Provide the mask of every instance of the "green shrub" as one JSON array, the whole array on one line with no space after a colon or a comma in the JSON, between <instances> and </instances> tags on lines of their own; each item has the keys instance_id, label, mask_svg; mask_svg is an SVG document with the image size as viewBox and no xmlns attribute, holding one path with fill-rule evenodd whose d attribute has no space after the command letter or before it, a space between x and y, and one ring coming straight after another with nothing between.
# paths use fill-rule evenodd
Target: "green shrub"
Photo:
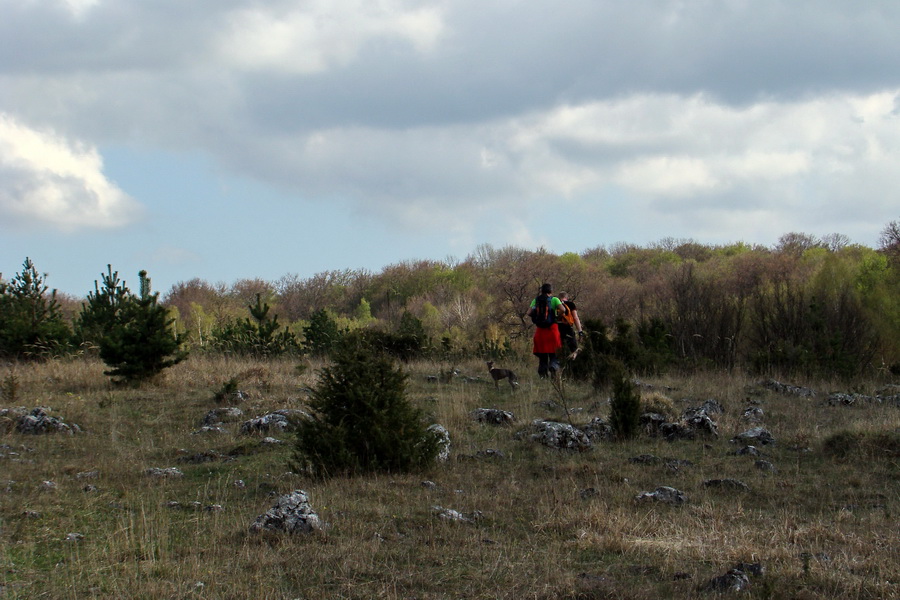
<instances>
[{"instance_id":1,"label":"green shrub","mask_svg":"<svg viewBox=\"0 0 900 600\"><path fill-rule=\"evenodd\" d=\"M640 395L637 391L635 386L628 376L627 371L621 363L617 363L614 368L615 372L613 379L613 396L611 401L610 424L617 438L622 439L628 439L635 436L639 428L639 420L641 408Z\"/></svg>"},{"instance_id":2,"label":"green shrub","mask_svg":"<svg viewBox=\"0 0 900 600\"><path fill-rule=\"evenodd\" d=\"M406 375L386 355L367 344L362 336L354 335L347 338L332 355L332 364L322 369L320 379L311 396L310 404L313 414L311 419L300 423L295 450L295 466L321 476L372 471L403 471L426 466L433 462L438 450L438 439L426 429L421 412L410 403L406 396Z\"/></svg>"}]
</instances>

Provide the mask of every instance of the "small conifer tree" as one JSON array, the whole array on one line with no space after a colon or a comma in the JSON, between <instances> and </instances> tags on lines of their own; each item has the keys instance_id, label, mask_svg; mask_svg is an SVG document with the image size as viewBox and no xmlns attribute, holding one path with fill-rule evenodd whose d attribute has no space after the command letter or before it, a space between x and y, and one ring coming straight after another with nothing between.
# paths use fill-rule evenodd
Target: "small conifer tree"
<instances>
[{"instance_id":1,"label":"small conifer tree","mask_svg":"<svg viewBox=\"0 0 900 600\"><path fill-rule=\"evenodd\" d=\"M639 429L640 407L640 394L636 391L635 386L629 377L626 368L620 362L616 361L613 379L613 396L611 401L610 424L615 435L620 439L628 439L634 437Z\"/></svg>"},{"instance_id":2,"label":"small conifer tree","mask_svg":"<svg viewBox=\"0 0 900 600\"><path fill-rule=\"evenodd\" d=\"M56 298L56 290L49 291L44 282L46 275L39 274L30 258L26 258L23 264L23 269L9 283L0 279L0 356L15 358L31 358L62 353L69 349L72 333L62 314Z\"/></svg>"},{"instance_id":3,"label":"small conifer tree","mask_svg":"<svg viewBox=\"0 0 900 600\"><path fill-rule=\"evenodd\" d=\"M312 395L310 406L314 412L312 419L300 423L295 451L296 466L322 476L373 471L403 471L426 466L435 459L439 447L437 437L427 430L420 411L408 401L405 391L407 375L386 356L365 343L362 336L348 336L332 355L332 364L322 369L320 380Z\"/></svg>"},{"instance_id":4,"label":"small conifer tree","mask_svg":"<svg viewBox=\"0 0 900 600\"><path fill-rule=\"evenodd\" d=\"M268 304L261 301L261 294L256 294L256 304L248 306L252 319L248 318L241 321L233 321L213 331L212 338L213 346L220 350L230 353L251 355L261 357L275 356L299 350L299 344L294 333L287 329L282 329L277 315L269 315L270 308Z\"/></svg>"},{"instance_id":5,"label":"small conifer tree","mask_svg":"<svg viewBox=\"0 0 900 600\"><path fill-rule=\"evenodd\" d=\"M309 325L303 328L303 332L305 340L305 350L315 356L321 356L329 354L338 344L342 338L343 334L337 323L325 309L318 309L311 315Z\"/></svg>"},{"instance_id":6,"label":"small conifer tree","mask_svg":"<svg viewBox=\"0 0 900 600\"><path fill-rule=\"evenodd\" d=\"M140 382L156 375L163 370L184 360L188 353L180 347L183 341L182 336L175 334L172 327L173 321L169 316L166 308L158 304L158 293L151 293L150 280L143 269L140 273L140 295L136 296L127 292L123 281L112 294L120 299L120 304L106 333L100 338L99 347L100 357L110 369L104 373L125 382Z\"/></svg>"},{"instance_id":7,"label":"small conifer tree","mask_svg":"<svg viewBox=\"0 0 900 600\"><path fill-rule=\"evenodd\" d=\"M95 280L95 291L88 294L86 303L82 303L82 309L75 322L75 335L77 342L82 344L89 343L99 346L101 339L117 322L121 310L130 299L131 295L125 283L119 280L118 272L113 272L109 264L107 274L101 275L102 286Z\"/></svg>"}]
</instances>

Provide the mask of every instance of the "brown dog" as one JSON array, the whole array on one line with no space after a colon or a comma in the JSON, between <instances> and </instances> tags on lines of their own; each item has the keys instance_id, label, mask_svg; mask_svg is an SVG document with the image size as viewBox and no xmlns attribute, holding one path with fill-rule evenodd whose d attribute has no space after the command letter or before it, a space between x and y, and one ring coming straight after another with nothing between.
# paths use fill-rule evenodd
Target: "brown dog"
<instances>
[{"instance_id":1,"label":"brown dog","mask_svg":"<svg viewBox=\"0 0 900 600\"><path fill-rule=\"evenodd\" d=\"M517 375L511 370L507 369L493 368L493 361L487 361L487 367L497 389L499 389L499 381L503 379L507 379L512 389L515 390L518 384Z\"/></svg>"}]
</instances>

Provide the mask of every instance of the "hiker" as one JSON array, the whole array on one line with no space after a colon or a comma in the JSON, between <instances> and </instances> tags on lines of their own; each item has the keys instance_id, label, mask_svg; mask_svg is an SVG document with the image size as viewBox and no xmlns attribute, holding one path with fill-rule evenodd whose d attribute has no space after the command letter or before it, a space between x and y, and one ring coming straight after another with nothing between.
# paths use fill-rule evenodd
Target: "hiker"
<instances>
[{"instance_id":1,"label":"hiker","mask_svg":"<svg viewBox=\"0 0 900 600\"><path fill-rule=\"evenodd\" d=\"M552 285L545 282L540 289L540 294L532 301L528 310L524 316L529 317L536 326L533 341L533 354L539 358L538 373L541 378L555 374L560 367L556 357L556 352L562 345L556 321L557 311L562 303L559 298L552 296Z\"/></svg>"},{"instance_id":2,"label":"hiker","mask_svg":"<svg viewBox=\"0 0 900 600\"><path fill-rule=\"evenodd\" d=\"M569 299L567 292L560 292L557 297L559 298L562 304L558 313L557 324L562 342L566 347L571 358L578 351L578 337L584 336L581 323L577 313L577 308L574 302Z\"/></svg>"}]
</instances>

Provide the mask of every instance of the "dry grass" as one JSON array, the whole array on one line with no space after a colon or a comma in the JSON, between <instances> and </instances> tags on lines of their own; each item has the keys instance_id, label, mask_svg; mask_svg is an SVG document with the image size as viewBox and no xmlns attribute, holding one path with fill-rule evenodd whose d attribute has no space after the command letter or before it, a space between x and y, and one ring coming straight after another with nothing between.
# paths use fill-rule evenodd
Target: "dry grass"
<instances>
[{"instance_id":1,"label":"dry grass","mask_svg":"<svg viewBox=\"0 0 900 600\"><path fill-rule=\"evenodd\" d=\"M706 597L698 588L739 561L761 562L767 575L753 580L750 598L900 598L900 533L897 522L900 482L897 455L877 453L877 444L900 429L900 407L878 405L823 407L820 400L785 397L747 387L754 381L738 375L707 375L650 381L670 388L655 403L671 402L677 412L713 397L727 408L718 419L720 438L669 443L649 436L623 443L602 443L589 453L572 454L552 451L513 436L535 418L565 418L545 402L559 399L552 386L537 379L532 363L508 365L520 373L520 389L494 388L481 361L459 366L463 374L450 383L428 383L442 365L423 363L410 365L410 397L452 433L453 459L424 473L313 480L289 472L290 444L267 446L237 433L237 422L223 435L193 435L206 411L219 406L213 396L233 377L250 397L239 404L247 419L280 408L302 408L319 364L298 371L296 362L255 362L193 357L141 389L112 388L98 362L78 361L15 366L16 398L0 400L0 406L52 406L53 414L86 430L78 435L27 436L7 430L0 438L0 524L0 598L485 598L552 599ZM325 534L302 537L249 535L247 526L274 503L273 494L306 489L314 507L331 526ZM758 402L777 445L761 449L777 471L759 471L753 457L732 455L731 436L752 427L740 418L749 401ZM606 399L587 387L566 383L565 396L577 424L608 413ZM634 496L662 485L675 486L690 498L683 507L636 503ZM520 424L512 429L475 424L469 412L481 406L512 410ZM431 513L434 505L484 514L475 524L444 522ZM691 461L691 466L634 463L628 460L642 453ZM731 477L746 482L749 492L704 487L704 480ZM159 480L144 475L148 468L174 466L184 471L184 478ZM204 452L233 456L232 460L185 461ZM474 453L490 448L502 451L504 458L477 459ZM827 391L832 383L794 381ZM81 541L64 541L68 533L83 533ZM0 379L11 376L11 367L0 370Z\"/></svg>"}]
</instances>

